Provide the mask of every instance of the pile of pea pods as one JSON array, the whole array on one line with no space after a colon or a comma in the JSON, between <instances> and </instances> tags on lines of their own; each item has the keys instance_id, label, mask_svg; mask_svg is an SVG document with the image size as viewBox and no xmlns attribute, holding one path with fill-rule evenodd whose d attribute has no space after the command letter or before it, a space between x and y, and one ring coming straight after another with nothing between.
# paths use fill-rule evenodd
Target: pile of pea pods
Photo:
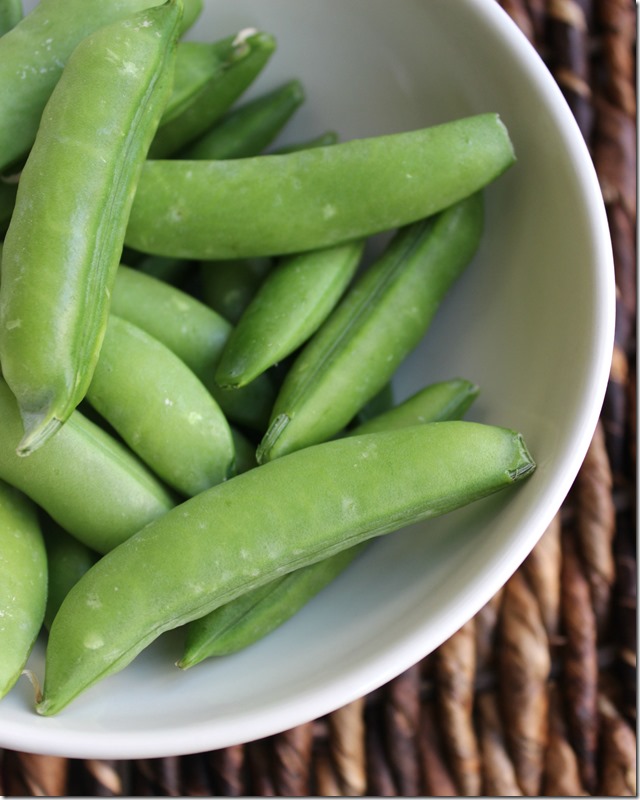
<instances>
[{"instance_id":1,"label":"pile of pea pods","mask_svg":"<svg viewBox=\"0 0 640 800\"><path fill-rule=\"evenodd\" d=\"M187 625L180 669L245 648L280 625L346 568L372 539L517 484L536 468L519 431L462 420L479 388L463 377L432 383L398 404L391 389L394 372L424 336L444 297L472 261L482 236L484 191L515 159L507 129L492 111L419 130L341 142L332 130L279 150L274 141L306 98L302 82L295 78L250 100L242 97L277 51L273 35L249 28L208 44L182 38L201 12L202 0L43 0L26 16L16 0L0 0L0 229L3 238L0 286L0 698L6 695L22 675L37 637L46 640L45 676L36 676L36 711L54 715L90 686L127 665L165 630ZM364 258L370 236L391 234L378 257Z\"/></svg>"}]
</instances>

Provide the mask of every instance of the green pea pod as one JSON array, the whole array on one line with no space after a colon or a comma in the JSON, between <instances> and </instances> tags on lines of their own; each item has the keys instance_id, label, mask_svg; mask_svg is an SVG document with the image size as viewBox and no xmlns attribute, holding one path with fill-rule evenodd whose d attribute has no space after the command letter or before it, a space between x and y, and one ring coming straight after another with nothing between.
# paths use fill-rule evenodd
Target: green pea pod
<instances>
[{"instance_id":1,"label":"green pea pod","mask_svg":"<svg viewBox=\"0 0 640 800\"><path fill-rule=\"evenodd\" d=\"M4 377L18 399L25 433L17 448L25 456L40 446L60 428L86 393L97 360L108 317L110 293L118 266L133 192L171 86L182 0L171 1L103 28L82 41L74 51L46 107L38 134L20 179L14 213L5 239L0 294L0 357Z\"/></svg>"},{"instance_id":2,"label":"green pea pod","mask_svg":"<svg viewBox=\"0 0 640 800\"><path fill-rule=\"evenodd\" d=\"M23 430L16 401L6 383L0 379L0 478L22 491L41 507L62 527L97 552L104 553L123 541L152 520L162 515L175 505L174 499L163 485L131 452L103 430L76 411L55 437L28 458L18 456L15 449Z\"/></svg>"},{"instance_id":3,"label":"green pea pod","mask_svg":"<svg viewBox=\"0 0 640 800\"><path fill-rule=\"evenodd\" d=\"M213 262L202 262L199 275L202 283L202 297L208 306L234 325L237 323L272 267L272 259L257 259L228 260Z\"/></svg>"},{"instance_id":4,"label":"green pea pod","mask_svg":"<svg viewBox=\"0 0 640 800\"><path fill-rule=\"evenodd\" d=\"M20 492L0 480L0 694L0 698L4 697L17 681L27 661L42 625L47 595L47 565L45 548L36 509L32 502Z\"/></svg>"},{"instance_id":5,"label":"green pea pod","mask_svg":"<svg viewBox=\"0 0 640 800\"><path fill-rule=\"evenodd\" d=\"M470 261L479 243L483 226L483 197L478 193L436 215L401 229L381 256L360 278L322 327L303 349L288 372L274 405L270 426L258 449L257 458L260 463L333 436L346 426L365 403L377 394L424 335L444 296Z\"/></svg>"},{"instance_id":6,"label":"green pea pod","mask_svg":"<svg viewBox=\"0 0 640 800\"><path fill-rule=\"evenodd\" d=\"M44 536L46 548L48 569L48 590L46 608L44 618L44 624L48 631L62 602L70 590L98 559L98 554L77 539L66 532L49 518L44 525Z\"/></svg>"},{"instance_id":7,"label":"green pea pod","mask_svg":"<svg viewBox=\"0 0 640 800\"><path fill-rule=\"evenodd\" d=\"M214 75L211 80L205 83L200 91L194 94L181 113L169 120L165 120L158 130L149 150L149 158L166 158L176 153L201 136L225 114L232 105L255 80L271 57L276 47L275 39L270 34L249 29L239 33L230 43L233 48L233 56L226 67Z\"/></svg>"},{"instance_id":8,"label":"green pea pod","mask_svg":"<svg viewBox=\"0 0 640 800\"><path fill-rule=\"evenodd\" d=\"M515 161L509 134L497 115L489 113L460 119L426 129L357 140L281 155L263 155L248 159L211 161L147 161L140 178L126 236L127 245L142 252L201 260L213 260L289 254L330 246L406 225L435 213L476 192L497 177Z\"/></svg>"},{"instance_id":9,"label":"green pea pod","mask_svg":"<svg viewBox=\"0 0 640 800\"><path fill-rule=\"evenodd\" d=\"M0 0L0 37L15 27L23 17L23 9L22 0Z\"/></svg>"},{"instance_id":10,"label":"green pea pod","mask_svg":"<svg viewBox=\"0 0 640 800\"><path fill-rule=\"evenodd\" d=\"M229 420L258 431L264 431L275 399L275 389L268 376L264 376L242 390L223 390L216 386L214 379L215 369L232 328L230 324L214 311L184 292L150 276L121 265L117 274L111 301L112 312L134 324L161 342L178 356L197 376L210 391Z\"/></svg>"},{"instance_id":11,"label":"green pea pod","mask_svg":"<svg viewBox=\"0 0 640 800\"><path fill-rule=\"evenodd\" d=\"M289 573L258 589L240 596L188 625L184 653L177 665L183 668L190 667L209 657L226 655L240 650L259 640L288 620L340 574L366 546L367 542L347 549L327 559ZM457 379L430 385L396 407L370 419L352 431L350 435L360 435L365 432L395 430L412 425L460 418L478 394L478 388L467 380Z\"/></svg>"},{"instance_id":12,"label":"green pea pod","mask_svg":"<svg viewBox=\"0 0 640 800\"><path fill-rule=\"evenodd\" d=\"M232 110L211 129L181 153L181 158L190 159L222 159L251 157L259 154L273 141L305 99L304 88L299 80L292 80L274 90Z\"/></svg>"},{"instance_id":13,"label":"green pea pod","mask_svg":"<svg viewBox=\"0 0 640 800\"><path fill-rule=\"evenodd\" d=\"M277 155L283 155L310 149L332 145L338 143L338 136L336 132L332 131L328 131L310 139L301 142L297 142L287 145L282 146L273 150L272 154Z\"/></svg>"},{"instance_id":14,"label":"green pea pod","mask_svg":"<svg viewBox=\"0 0 640 800\"><path fill-rule=\"evenodd\" d=\"M237 475L241 474L257 466L255 455L256 448L254 443L236 428L232 427L231 430L233 438L236 458L235 461L235 471Z\"/></svg>"},{"instance_id":15,"label":"green pea pod","mask_svg":"<svg viewBox=\"0 0 640 800\"><path fill-rule=\"evenodd\" d=\"M170 349L131 323L111 314L98 363L86 396L88 401L109 423L136 454L168 485L184 496L192 496L232 476L234 461L234 444L230 428L219 406L198 378Z\"/></svg>"},{"instance_id":16,"label":"green pea pod","mask_svg":"<svg viewBox=\"0 0 640 800\"><path fill-rule=\"evenodd\" d=\"M160 6L165 0L57 0L42 0L11 30L0 39L0 114L0 173L6 172L8 168L23 161L34 142L45 106L61 75L64 66L79 43L98 29L153 6ZM185 0L183 21L180 25L180 32L193 23L201 7L201 0ZM114 87L112 96L116 97L118 91Z\"/></svg>"},{"instance_id":17,"label":"green pea pod","mask_svg":"<svg viewBox=\"0 0 640 800\"><path fill-rule=\"evenodd\" d=\"M312 336L328 316L344 293L360 262L364 248L364 239L347 244L283 258L268 275L233 330L225 347L215 374L217 385L226 388L243 387L272 366L292 353Z\"/></svg>"},{"instance_id":18,"label":"green pea pod","mask_svg":"<svg viewBox=\"0 0 640 800\"><path fill-rule=\"evenodd\" d=\"M502 428L466 422L443 422L324 443L295 453L248 472L196 496L149 525L99 561L67 595L51 628L47 649L43 695L36 711L47 716L58 712L87 687L125 667L142 650L165 631L194 620L247 591L256 589L281 575L323 559L372 538L449 511L504 488L529 475L535 466L520 435Z\"/></svg>"}]
</instances>

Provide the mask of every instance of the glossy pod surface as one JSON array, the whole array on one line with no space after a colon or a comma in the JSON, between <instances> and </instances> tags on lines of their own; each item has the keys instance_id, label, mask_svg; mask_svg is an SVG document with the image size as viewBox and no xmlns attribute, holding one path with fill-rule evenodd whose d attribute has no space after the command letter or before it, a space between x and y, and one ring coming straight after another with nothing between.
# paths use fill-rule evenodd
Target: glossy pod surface
<instances>
[{"instance_id":1,"label":"glossy pod surface","mask_svg":"<svg viewBox=\"0 0 640 800\"><path fill-rule=\"evenodd\" d=\"M259 640L289 619L336 577L352 562L367 544L363 543L299 570L295 570L256 590L242 595L188 625L184 654L178 665L185 669L207 658L236 652ZM360 435L366 432L392 430L423 423L461 418L478 394L478 387L463 378L429 385L399 405L373 418L352 430L349 435Z\"/></svg>"},{"instance_id":2,"label":"glossy pod surface","mask_svg":"<svg viewBox=\"0 0 640 800\"><path fill-rule=\"evenodd\" d=\"M306 449L250 471L183 503L100 560L71 590L52 625L47 651L44 696L37 708L41 714L55 714L87 687L126 666L142 649L164 632L205 614L216 607L283 574L419 520L447 512L510 485L530 474L535 467L519 433L475 423L443 422L330 442Z\"/></svg>"},{"instance_id":3,"label":"glossy pod surface","mask_svg":"<svg viewBox=\"0 0 640 800\"><path fill-rule=\"evenodd\" d=\"M231 477L234 463L234 445L230 428L219 406L199 379L171 350L135 325L111 314L97 366L86 399L110 424L137 455L168 485L185 496L191 496Z\"/></svg>"},{"instance_id":4,"label":"glossy pod surface","mask_svg":"<svg viewBox=\"0 0 640 800\"><path fill-rule=\"evenodd\" d=\"M205 260L288 254L333 245L411 223L438 211L475 192L504 172L514 161L514 152L506 129L496 114L481 114L421 130L347 142L280 155L217 161L147 161L143 170L134 201L126 237L127 245L143 252Z\"/></svg>"},{"instance_id":5,"label":"glossy pod surface","mask_svg":"<svg viewBox=\"0 0 640 800\"><path fill-rule=\"evenodd\" d=\"M0 379L0 478L21 490L40 506L61 526L96 551L105 552L125 540L151 520L165 513L176 504L163 485L130 451L101 429L76 411L56 436L27 458L16 455L16 447L23 431L16 401L5 382Z\"/></svg>"},{"instance_id":6,"label":"glossy pod surface","mask_svg":"<svg viewBox=\"0 0 640 800\"><path fill-rule=\"evenodd\" d=\"M36 508L26 496L0 480L0 699L10 690L21 674L42 625L47 595L47 559Z\"/></svg>"},{"instance_id":7,"label":"glossy pod surface","mask_svg":"<svg viewBox=\"0 0 640 800\"><path fill-rule=\"evenodd\" d=\"M21 176L15 209L4 244L0 293L0 357L4 377L17 397L26 433L18 448L26 455L53 435L85 395L96 363L108 316L108 299L118 265L133 191L170 90L182 0L175 0L103 28L83 40L74 51L46 107L35 142Z\"/></svg>"},{"instance_id":8,"label":"glossy pod surface","mask_svg":"<svg viewBox=\"0 0 640 800\"><path fill-rule=\"evenodd\" d=\"M136 13L161 4L164 0L51 0L40 0L37 6L0 41L0 173L4 172L16 162L25 157L33 143L44 108L72 52L83 39L98 29ZM185 0L181 31L193 24L202 7L202 0Z\"/></svg>"},{"instance_id":9,"label":"glossy pod surface","mask_svg":"<svg viewBox=\"0 0 640 800\"><path fill-rule=\"evenodd\" d=\"M483 197L478 193L440 213L400 230L378 260L365 271L317 333L305 346L288 371L275 403L269 428L258 449L258 461L263 462L333 436L348 424L363 405L377 394L390 379L399 365L423 337L445 294L469 263L479 243L483 227Z\"/></svg>"}]
</instances>

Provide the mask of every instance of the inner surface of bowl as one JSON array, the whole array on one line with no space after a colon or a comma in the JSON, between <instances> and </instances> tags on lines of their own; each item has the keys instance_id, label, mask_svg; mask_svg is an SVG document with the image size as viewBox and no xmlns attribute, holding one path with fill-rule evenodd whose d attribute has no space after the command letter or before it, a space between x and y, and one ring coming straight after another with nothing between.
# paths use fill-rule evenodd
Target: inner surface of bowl
<instances>
[{"instance_id":1,"label":"inner surface of bowl","mask_svg":"<svg viewBox=\"0 0 640 800\"><path fill-rule=\"evenodd\" d=\"M518 160L514 167L486 190L486 231L478 255L441 307L423 343L399 370L394 391L398 401L432 381L461 376L479 383L481 394L469 417L521 430L539 467L535 475L517 490L378 540L327 589L284 626L248 650L180 672L173 664L181 653L181 632L165 636L123 671L86 692L55 718L39 718L33 710L33 691L25 678L0 705L0 744L15 749L81 757L134 758L198 752L259 738L317 717L375 689L435 649L481 608L519 566L560 506L582 461L598 417L608 375L613 329L613 277L608 232L598 186L586 148L557 87L539 57L493 0L272 0L205 0L205 10L190 38L212 40L250 26L276 35L279 48L247 98L297 76L303 83L308 97L280 140L287 144L335 128L342 140L418 128L475 113L498 111L510 131ZM29 665L40 676L44 675L43 646L38 647Z\"/></svg>"}]
</instances>

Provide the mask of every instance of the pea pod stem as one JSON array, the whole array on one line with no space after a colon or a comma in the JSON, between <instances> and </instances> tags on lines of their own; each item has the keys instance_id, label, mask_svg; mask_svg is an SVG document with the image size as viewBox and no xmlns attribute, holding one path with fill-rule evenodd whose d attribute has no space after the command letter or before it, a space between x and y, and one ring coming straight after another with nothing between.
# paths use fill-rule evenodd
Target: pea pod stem
<instances>
[{"instance_id":1,"label":"pea pod stem","mask_svg":"<svg viewBox=\"0 0 640 800\"><path fill-rule=\"evenodd\" d=\"M290 254L330 246L409 224L439 211L478 191L514 164L514 152L506 128L496 114L482 114L415 131L351 141L280 155L264 155L253 158L213 161L148 161L141 174L125 240L131 248L154 254L209 260Z\"/></svg>"},{"instance_id":2,"label":"pea pod stem","mask_svg":"<svg viewBox=\"0 0 640 800\"><path fill-rule=\"evenodd\" d=\"M21 455L29 455L54 435L84 397L96 364L108 316L109 298L121 252L133 191L170 90L182 0L172 1L101 29L82 41L72 54L44 112L36 140L20 177L16 205L4 243L0 295L0 357L3 375L18 400L25 433L17 448ZM109 102L105 102L105 86L109 86Z\"/></svg>"},{"instance_id":3,"label":"pea pod stem","mask_svg":"<svg viewBox=\"0 0 640 800\"><path fill-rule=\"evenodd\" d=\"M47 648L44 693L37 712L48 715L58 712L87 687L127 666L138 653L165 631L184 624L277 577L404 526L442 514L510 486L532 472L535 465L519 433L477 423L442 422L329 442L308 448L249 471L186 502L149 525L99 561L69 592L52 625Z\"/></svg>"}]
</instances>

